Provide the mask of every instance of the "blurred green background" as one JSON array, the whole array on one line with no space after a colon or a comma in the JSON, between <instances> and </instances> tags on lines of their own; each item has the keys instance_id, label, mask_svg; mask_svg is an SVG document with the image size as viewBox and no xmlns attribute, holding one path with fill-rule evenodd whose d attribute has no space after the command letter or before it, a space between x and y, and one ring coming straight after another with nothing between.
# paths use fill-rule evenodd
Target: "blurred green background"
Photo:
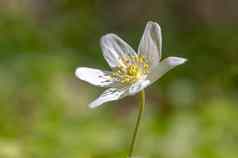
<instances>
[{"instance_id":1,"label":"blurred green background","mask_svg":"<svg viewBox=\"0 0 238 158\"><path fill-rule=\"evenodd\" d=\"M118 34L136 49L147 21L152 20L157 22L161 25L163 33L163 57L172 56L184 57L190 59L187 63L173 70L146 90L146 103L145 112L136 147L135 154L144 158L238 158L238 152L238 44L238 0L129 0L114 1L110 0L0 0L0 158L125 158L128 151L129 143L134 126L137 112L137 102L136 97L128 97L117 102L113 102L92 110L87 107L88 103L97 97L103 90L92 86L77 79L74 74L76 67L81 66L109 69L102 55L99 44L99 40L102 35L111 32Z\"/></svg>"}]
</instances>

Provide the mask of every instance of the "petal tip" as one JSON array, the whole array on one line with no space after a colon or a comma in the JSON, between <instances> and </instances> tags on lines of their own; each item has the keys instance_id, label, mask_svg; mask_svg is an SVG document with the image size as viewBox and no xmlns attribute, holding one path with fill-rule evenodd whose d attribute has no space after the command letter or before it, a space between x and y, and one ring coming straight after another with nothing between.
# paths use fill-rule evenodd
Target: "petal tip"
<instances>
[{"instance_id":1,"label":"petal tip","mask_svg":"<svg viewBox=\"0 0 238 158\"><path fill-rule=\"evenodd\" d=\"M156 22L152 21L149 21L148 20L147 25L154 26L158 26L156 27L160 30L161 29L159 24Z\"/></svg>"},{"instance_id":2,"label":"petal tip","mask_svg":"<svg viewBox=\"0 0 238 158\"><path fill-rule=\"evenodd\" d=\"M170 65L178 65L183 64L188 61L187 60L186 58L176 57L168 57L169 60L168 61Z\"/></svg>"},{"instance_id":3,"label":"petal tip","mask_svg":"<svg viewBox=\"0 0 238 158\"><path fill-rule=\"evenodd\" d=\"M94 104L91 103L87 106L91 109L95 109L93 108L98 107Z\"/></svg>"},{"instance_id":4,"label":"petal tip","mask_svg":"<svg viewBox=\"0 0 238 158\"><path fill-rule=\"evenodd\" d=\"M118 36L116 34L112 33L108 33L106 34L101 37L101 41L102 41L107 38L109 37L113 37Z\"/></svg>"},{"instance_id":5,"label":"petal tip","mask_svg":"<svg viewBox=\"0 0 238 158\"><path fill-rule=\"evenodd\" d=\"M151 20L146 23L148 24L158 24L158 23Z\"/></svg>"},{"instance_id":6,"label":"petal tip","mask_svg":"<svg viewBox=\"0 0 238 158\"><path fill-rule=\"evenodd\" d=\"M82 76L82 70L81 72L82 68L80 67L76 69L75 72L75 76L79 78L80 78L81 74Z\"/></svg>"},{"instance_id":7,"label":"petal tip","mask_svg":"<svg viewBox=\"0 0 238 158\"><path fill-rule=\"evenodd\" d=\"M97 107L101 104L99 104L95 101L92 102L87 106L92 109Z\"/></svg>"}]
</instances>

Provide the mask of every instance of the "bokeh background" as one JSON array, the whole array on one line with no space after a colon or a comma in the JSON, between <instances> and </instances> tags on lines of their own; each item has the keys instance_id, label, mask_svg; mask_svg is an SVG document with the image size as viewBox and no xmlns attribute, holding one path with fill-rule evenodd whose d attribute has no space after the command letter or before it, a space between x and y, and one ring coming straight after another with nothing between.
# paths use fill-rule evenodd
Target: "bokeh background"
<instances>
[{"instance_id":1,"label":"bokeh background","mask_svg":"<svg viewBox=\"0 0 238 158\"><path fill-rule=\"evenodd\" d=\"M92 86L77 79L74 75L75 67L82 66L110 69L102 56L99 44L99 40L102 35L111 32L118 34L136 49L147 21L152 20L157 22L161 25L163 33L163 57L172 56L184 57L190 59L187 63L171 71L159 81L146 89L146 103L145 112L136 147L135 154L143 158L238 158L238 152L238 20L238 0L122 0L118 1L106 0L0 0L0 158L125 158L128 151L129 143L134 126L137 112L137 97L128 97L120 101L106 104L99 108L91 110L87 107L88 103L97 97L104 90Z\"/></svg>"}]
</instances>

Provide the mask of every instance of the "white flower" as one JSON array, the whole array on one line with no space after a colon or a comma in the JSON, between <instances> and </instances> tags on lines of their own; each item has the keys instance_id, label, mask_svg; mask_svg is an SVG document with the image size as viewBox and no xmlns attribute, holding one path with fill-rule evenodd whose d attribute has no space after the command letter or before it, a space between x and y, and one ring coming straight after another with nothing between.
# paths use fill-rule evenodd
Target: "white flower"
<instances>
[{"instance_id":1,"label":"white flower","mask_svg":"<svg viewBox=\"0 0 238 158\"><path fill-rule=\"evenodd\" d=\"M104 57L110 66L113 71L105 71L84 67L78 67L75 73L77 77L93 85L109 88L101 94L96 100L89 104L90 107L93 108L103 104L103 103L120 99L125 97L129 95L134 95L145 88L150 85L161 77L167 72L178 65L183 64L187 59L176 57L169 57L165 59L160 62L161 56L162 43L161 30L159 24L152 22L148 22L145 29L144 33L139 45L138 52L137 54L128 44L115 34L108 34L104 35L101 39L101 45Z\"/></svg>"}]
</instances>

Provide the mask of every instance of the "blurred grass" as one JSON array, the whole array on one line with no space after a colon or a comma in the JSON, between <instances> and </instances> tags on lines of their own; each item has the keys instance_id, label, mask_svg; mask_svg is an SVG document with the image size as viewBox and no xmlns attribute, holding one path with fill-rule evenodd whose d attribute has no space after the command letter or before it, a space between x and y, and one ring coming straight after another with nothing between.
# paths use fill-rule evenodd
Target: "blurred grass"
<instances>
[{"instance_id":1,"label":"blurred grass","mask_svg":"<svg viewBox=\"0 0 238 158\"><path fill-rule=\"evenodd\" d=\"M147 20L158 21L162 27L164 40L163 51L163 56L181 56L189 59L188 63L169 73L163 78L147 89L147 98L146 111L139 135L136 150L137 155L144 157L167 158L236 158L238 154L238 119L237 94L238 86L237 82L238 70L237 61L238 39L237 18L231 4L235 6L236 1L230 1L230 13L220 7L220 3L215 3L211 6L204 1L180 2L172 0L147 3L130 1L113 2L104 0L100 1L86 1L66 0L40 1L28 0L21 4L18 0L0 1L0 73L0 158L59 158L63 157L78 158L98 158L125 157L135 120L136 110L136 97L129 97L117 102L113 102L94 110L88 109L87 104L103 91L76 79L73 72L77 66L94 67L108 69L107 65L102 56L99 44L99 39L104 33L114 32L118 34L136 48ZM208 16L200 6L211 7L212 12ZM221 17L218 19L215 13Z\"/></svg>"}]
</instances>

